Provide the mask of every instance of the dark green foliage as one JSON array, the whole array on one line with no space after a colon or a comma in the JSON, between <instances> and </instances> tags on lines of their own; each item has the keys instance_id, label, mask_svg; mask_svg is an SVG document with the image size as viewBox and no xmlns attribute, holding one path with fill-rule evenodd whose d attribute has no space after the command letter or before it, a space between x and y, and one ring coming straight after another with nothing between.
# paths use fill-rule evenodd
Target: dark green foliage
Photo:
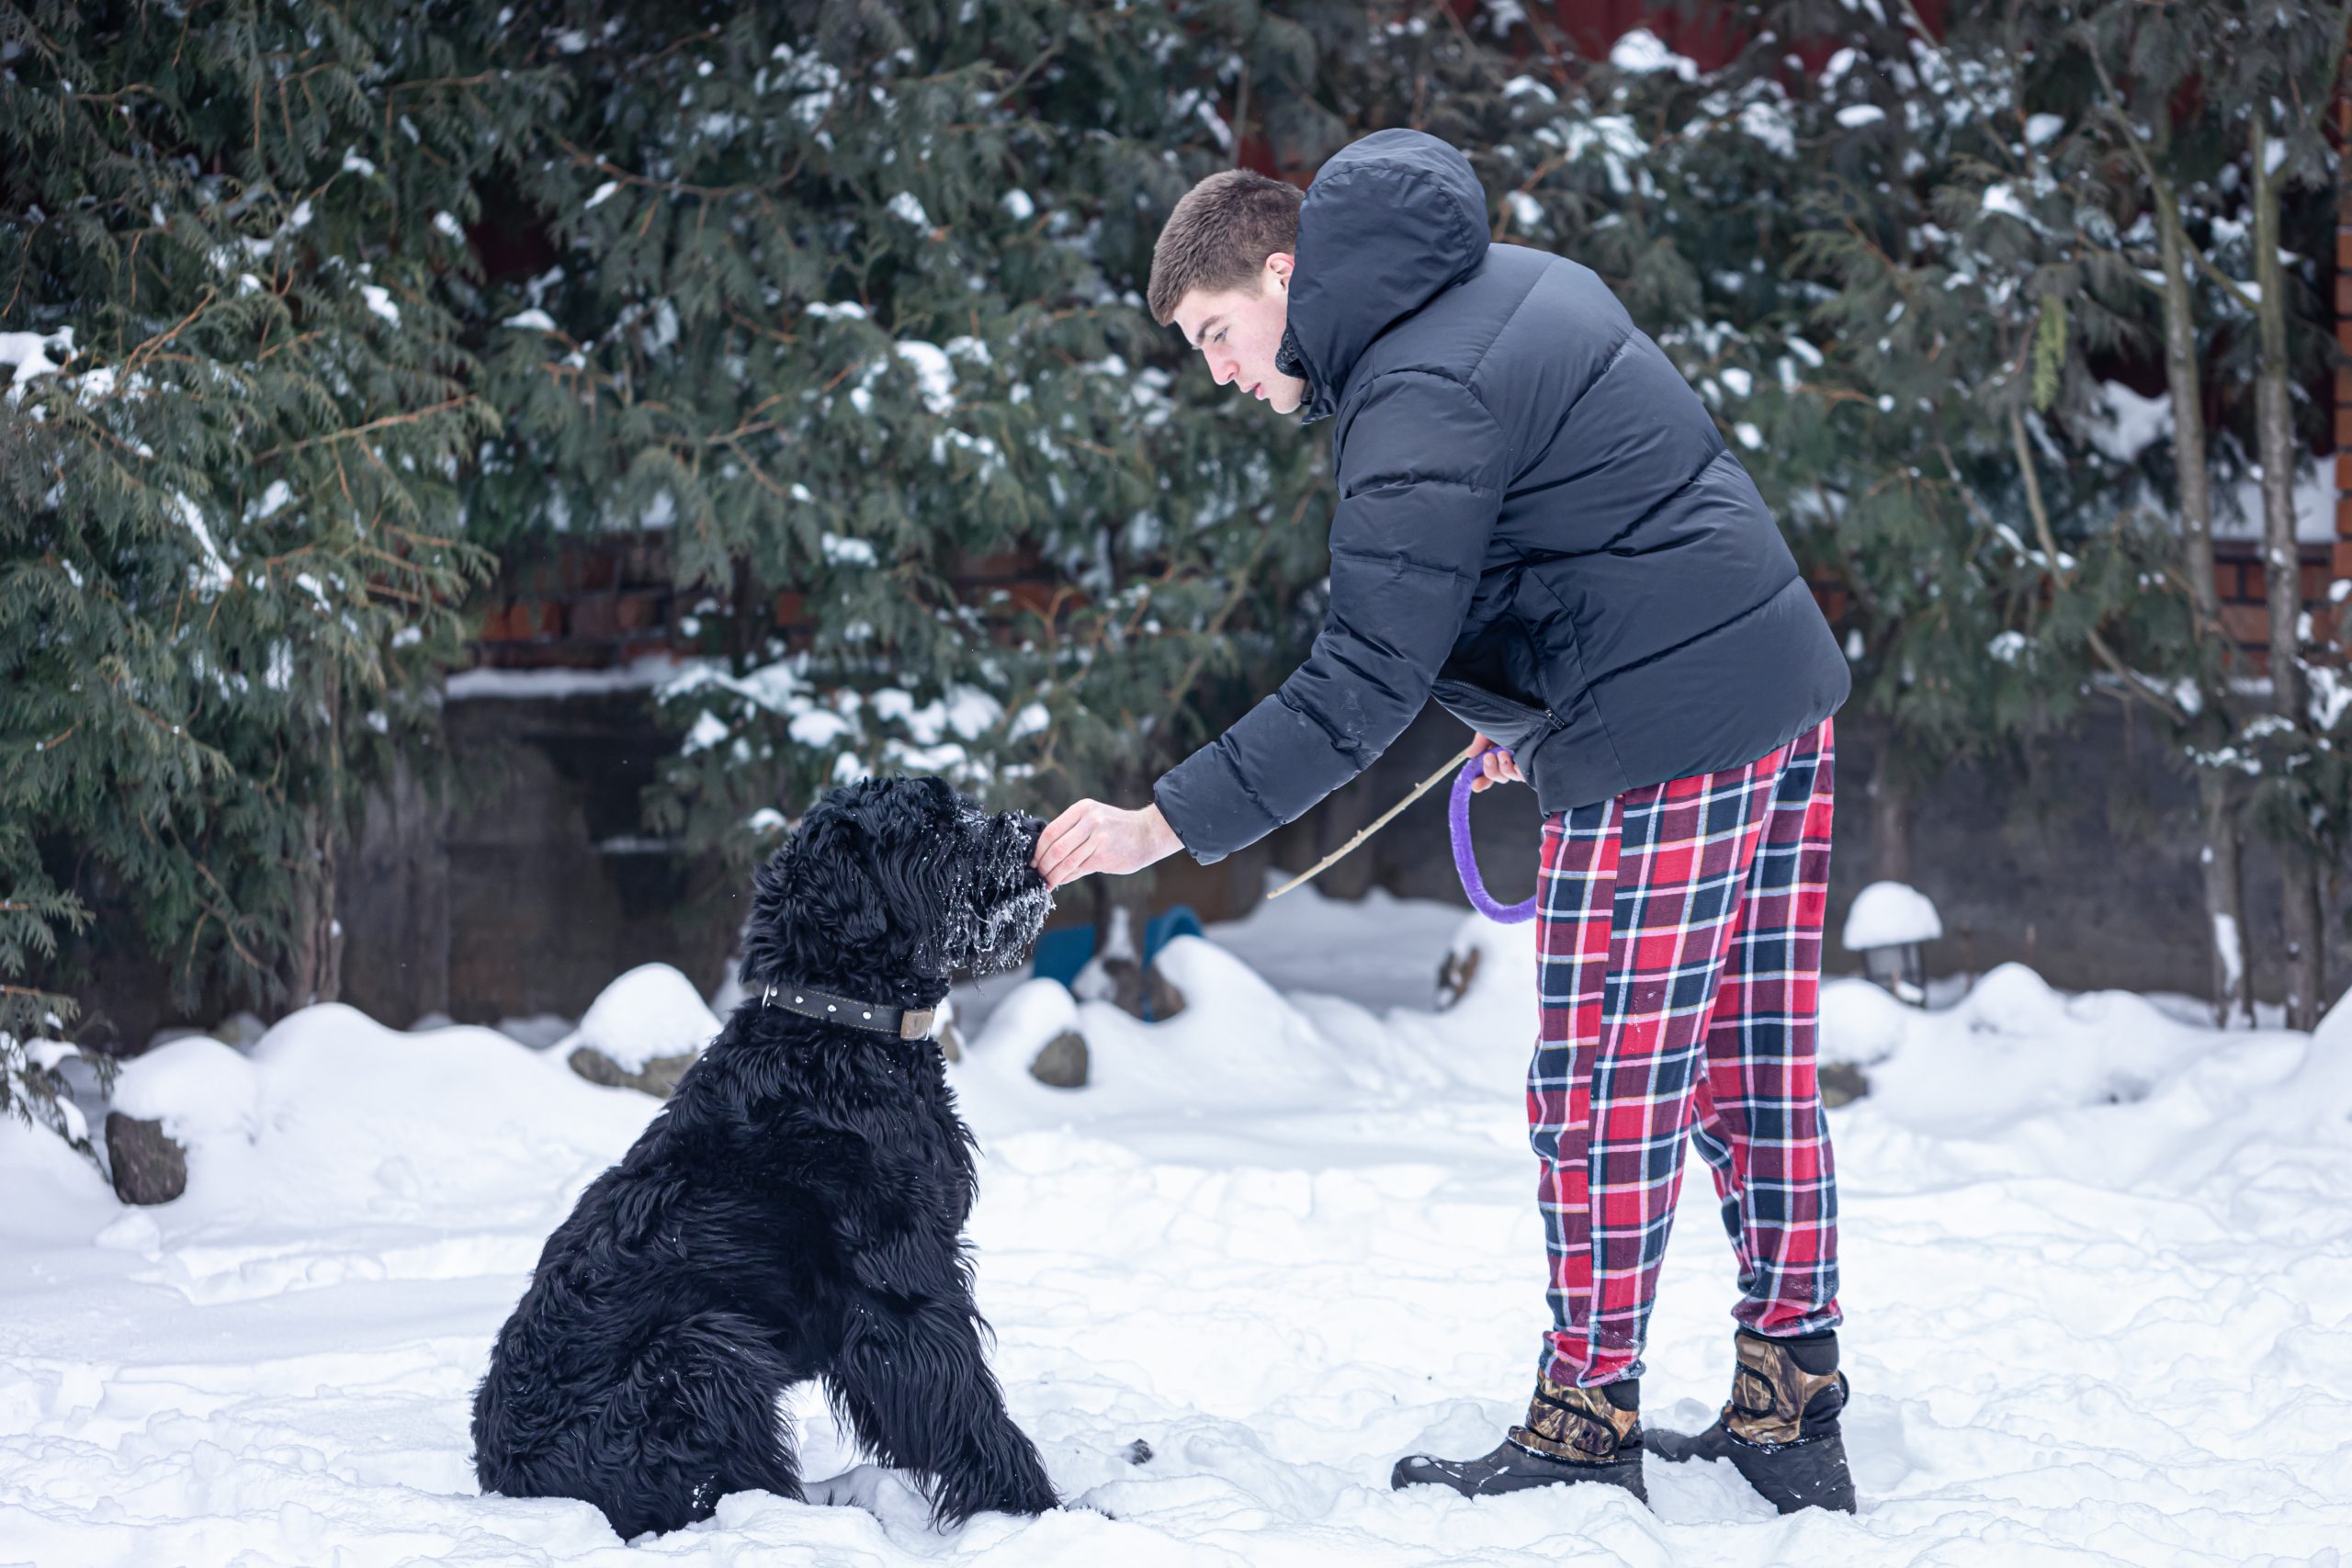
<instances>
[{"instance_id":1,"label":"dark green foliage","mask_svg":"<svg viewBox=\"0 0 2352 1568\"><path fill-rule=\"evenodd\" d=\"M2088 637L2111 616L2131 613L2146 545L2115 522L2128 475L2096 445L2103 412L2085 355L2117 343L2124 329L2081 293L2047 149L2064 117L2036 114L2022 92L2020 41L2003 13L1961 10L1939 39L1905 9L1793 3L1743 8L1752 43L1719 78L1682 85L1660 71L1668 123L1683 125L1658 173L1683 253L1706 259L1706 288L1685 335L1713 349L1718 370L1685 364L1729 418L1745 463L1791 525L1800 553L1846 592L1842 624L1861 700L1894 722L1908 783L2064 721L2094 666Z\"/></svg>"},{"instance_id":2,"label":"dark green foliage","mask_svg":"<svg viewBox=\"0 0 2352 1568\"><path fill-rule=\"evenodd\" d=\"M150 5L0 6L0 329L12 333L14 371L0 425L0 895L29 922L0 953L12 982L104 886L170 970L183 1003L220 984L262 1003L334 994L333 850L367 780L433 721L435 666L458 657L458 601L488 558L460 540L455 476L497 418L470 389L445 283L466 261L474 175L496 164L505 133L548 103L546 84L472 76L460 44L472 6L386 3L349 11L294 4L235 4L198 15Z\"/></svg>"},{"instance_id":3,"label":"dark green foliage","mask_svg":"<svg viewBox=\"0 0 2352 1568\"><path fill-rule=\"evenodd\" d=\"M79 1008L72 998L18 983L37 960L46 964L56 958L58 929L78 929L88 919L78 900L49 885L25 843L22 829L0 822L0 871L10 874L11 890L0 899L0 1111L25 1122L47 1125L87 1156L90 1152L87 1132L67 1110L67 1086L59 1071L65 1050L61 1041ZM111 1067L110 1059L99 1059L102 1079Z\"/></svg>"},{"instance_id":4,"label":"dark green foliage","mask_svg":"<svg viewBox=\"0 0 2352 1568\"><path fill-rule=\"evenodd\" d=\"M1217 8L975 3L942 6L593 8L515 19L537 27L571 86L569 111L517 179L559 246L560 267L492 294L492 387L514 418L474 491L475 525L534 549L554 530L656 525L671 529L690 635L716 660L669 694L687 744L659 800L660 820L745 860L825 784L875 768L942 772L972 788L1003 782L1034 805L1091 790L1133 795L1205 730L1166 719L1178 696L1238 667L1258 674L1285 637L1262 632L1312 558L1319 529L1296 525L1315 449L1186 370L1184 344L1139 309L1158 221L1193 179L1230 160L1205 107L1247 40ZM1026 570L1067 585L1046 603L981 580ZM775 627L779 597L808 636L795 648Z\"/></svg>"},{"instance_id":5,"label":"dark green foliage","mask_svg":"<svg viewBox=\"0 0 2352 1568\"><path fill-rule=\"evenodd\" d=\"M1496 237L1564 251L1600 271L1700 390L1807 562L1840 587L1860 691L1921 773L2052 727L2100 690L2174 705L2198 756L2257 776L2262 819L2340 854L2346 703L2313 649L2310 722L2247 729L2229 705L2227 647L2193 614L2174 540L2169 444L2120 446L2103 374L2161 355L2142 165L2117 126L2152 124L2200 247L2200 344L2233 387L2253 376L2254 333L2222 283L2245 276L2244 184L2249 102L2280 104L2300 364L2312 363L2333 164L2308 110L2335 22L2224 7L1960 7L1939 40L1905 7L1789 0L1735 7L1743 52L1710 73L1637 34L1607 62L1577 60L1542 7L1001 0L636 4L96 5L0 6L0 1032L16 1041L67 1027L85 923L130 921L189 1001L237 989L266 1009L335 991L334 868L362 790L400 758L430 759L439 669L463 661L464 608L497 554L522 566L586 532L665 530L697 667L663 694L682 750L649 803L660 826L742 864L828 783L876 769L937 773L1039 810L1092 793L1124 805L1283 675L1321 618L1327 440L1219 388L1141 306L1153 238L1178 197L1249 144L1301 171L1366 131L1411 123L1464 146L1493 197ZM2253 451L2248 400L2224 397L2212 465L2227 481ZM2146 111L2217 50L2233 73L2178 116Z\"/></svg>"}]
</instances>

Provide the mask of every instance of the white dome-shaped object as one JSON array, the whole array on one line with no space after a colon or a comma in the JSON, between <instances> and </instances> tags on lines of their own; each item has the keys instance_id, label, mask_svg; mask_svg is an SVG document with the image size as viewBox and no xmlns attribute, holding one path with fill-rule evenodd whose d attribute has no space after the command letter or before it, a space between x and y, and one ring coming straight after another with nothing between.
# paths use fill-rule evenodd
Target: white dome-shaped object
<instances>
[{"instance_id":1,"label":"white dome-shaped object","mask_svg":"<svg viewBox=\"0 0 2352 1568\"><path fill-rule=\"evenodd\" d=\"M1934 942L1943 935L1939 918L1932 901L1914 887L1898 882L1883 881L1869 885L1857 895L1849 911L1843 932L1843 946L1855 953L1893 945Z\"/></svg>"},{"instance_id":2,"label":"white dome-shaped object","mask_svg":"<svg viewBox=\"0 0 2352 1568\"><path fill-rule=\"evenodd\" d=\"M625 1070L637 1073L652 1059L694 1055L719 1031L720 1024L689 978L666 964L651 963L628 970L609 984L591 1006L574 1032L558 1043L555 1050L563 1055L586 1045Z\"/></svg>"}]
</instances>

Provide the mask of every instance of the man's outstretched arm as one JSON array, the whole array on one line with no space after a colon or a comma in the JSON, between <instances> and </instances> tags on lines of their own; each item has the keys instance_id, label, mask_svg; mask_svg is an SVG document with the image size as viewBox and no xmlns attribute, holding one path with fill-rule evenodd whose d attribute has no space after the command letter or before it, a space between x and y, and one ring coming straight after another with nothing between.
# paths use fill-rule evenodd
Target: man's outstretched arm
<instances>
[{"instance_id":1,"label":"man's outstretched arm","mask_svg":"<svg viewBox=\"0 0 2352 1568\"><path fill-rule=\"evenodd\" d=\"M1332 528L1329 613L1307 659L1272 695L1156 783L1153 806L1131 813L1087 800L1070 807L1042 834L1036 864L1057 885L1079 874L1136 870L1182 847L1208 864L1292 820L1377 760L1419 712L1456 637L1478 578L1510 473L1502 433L1476 396L1460 382L1419 370L1385 375L1369 389L1343 438L1340 496Z\"/></svg>"},{"instance_id":2,"label":"man's outstretched arm","mask_svg":"<svg viewBox=\"0 0 2352 1568\"><path fill-rule=\"evenodd\" d=\"M1369 389L1342 440L1340 497L1332 529L1329 614L1307 660L1275 693L1158 782L1154 801L1188 850L1205 864L1293 820L1376 761L1419 712L1456 637L1479 576L1509 475L1503 434L1478 398L1460 382L1422 371L1385 375Z\"/></svg>"}]
</instances>

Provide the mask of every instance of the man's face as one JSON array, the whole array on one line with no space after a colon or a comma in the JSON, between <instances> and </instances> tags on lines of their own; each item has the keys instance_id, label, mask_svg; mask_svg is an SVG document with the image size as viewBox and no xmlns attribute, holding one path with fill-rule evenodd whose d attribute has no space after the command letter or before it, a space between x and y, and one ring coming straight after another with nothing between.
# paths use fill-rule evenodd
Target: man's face
<instances>
[{"instance_id":1,"label":"man's face","mask_svg":"<svg viewBox=\"0 0 2352 1568\"><path fill-rule=\"evenodd\" d=\"M1191 344L1200 350L1216 381L1264 400L1277 413L1295 413L1306 396L1306 381L1279 373L1273 363L1286 326L1288 281L1295 263L1291 254L1276 252L1267 257L1254 290L1188 291L1178 304L1173 319Z\"/></svg>"}]
</instances>

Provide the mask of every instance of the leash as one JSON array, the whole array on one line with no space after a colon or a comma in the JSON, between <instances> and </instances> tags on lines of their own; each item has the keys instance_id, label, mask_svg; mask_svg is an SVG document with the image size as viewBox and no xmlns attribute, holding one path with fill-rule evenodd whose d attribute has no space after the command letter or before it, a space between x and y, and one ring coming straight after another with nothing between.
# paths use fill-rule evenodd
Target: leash
<instances>
[{"instance_id":1,"label":"leash","mask_svg":"<svg viewBox=\"0 0 2352 1568\"><path fill-rule=\"evenodd\" d=\"M1468 764L1472 759L1472 747L1466 747L1393 807L1307 871L1267 895L1267 902L1309 881L1354 850L1440 782L1459 764Z\"/></svg>"},{"instance_id":2,"label":"leash","mask_svg":"<svg viewBox=\"0 0 2352 1568\"><path fill-rule=\"evenodd\" d=\"M1516 907L1501 906L1487 894L1476 865L1468 820L1468 806L1474 780L1484 772L1471 747L1466 747L1400 800L1312 868L1266 896L1269 901L1307 882L1346 856L1452 773L1455 774L1449 807L1449 829L1455 866L1464 891L1475 908L1498 923L1521 923L1533 917L1538 903L1535 897Z\"/></svg>"},{"instance_id":3,"label":"leash","mask_svg":"<svg viewBox=\"0 0 2352 1568\"><path fill-rule=\"evenodd\" d=\"M1532 918L1536 912L1540 895L1532 895L1521 905L1506 907L1494 900L1486 888L1475 857L1468 813L1474 781L1483 770L1476 759L1466 761L1455 779L1449 804L1449 828L1452 849L1459 881L1473 906L1490 919L1500 924L1520 924Z\"/></svg>"}]
</instances>

